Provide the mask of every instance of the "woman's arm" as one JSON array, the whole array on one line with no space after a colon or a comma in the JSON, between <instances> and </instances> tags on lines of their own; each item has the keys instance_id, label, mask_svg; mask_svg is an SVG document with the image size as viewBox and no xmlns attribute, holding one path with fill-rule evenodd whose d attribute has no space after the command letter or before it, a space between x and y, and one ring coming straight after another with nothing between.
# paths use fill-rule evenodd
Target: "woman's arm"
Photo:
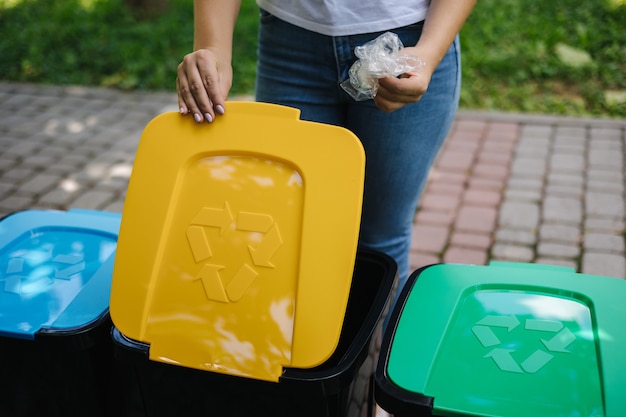
<instances>
[{"instance_id":1,"label":"woman's arm","mask_svg":"<svg viewBox=\"0 0 626 417\"><path fill-rule=\"evenodd\" d=\"M176 81L179 105L181 114L192 114L197 122L205 121L210 122L214 120L216 114L223 114L225 103L232 85L232 52L233 34L236 21L240 8L241 0L194 0L194 52L186 55L178 67L178 75Z\"/></svg>"},{"instance_id":2,"label":"woman's arm","mask_svg":"<svg viewBox=\"0 0 626 417\"><path fill-rule=\"evenodd\" d=\"M420 56L425 60L430 73L434 72L439 63L449 48L455 37L459 32L475 4L477 0L432 0L424 25L421 36L416 46L420 52Z\"/></svg>"},{"instance_id":3,"label":"woman's arm","mask_svg":"<svg viewBox=\"0 0 626 417\"><path fill-rule=\"evenodd\" d=\"M374 99L377 105L381 110L390 112L398 109L409 103L417 102L426 91L432 75L466 20L477 0L432 0L424 24L421 36L416 46L404 48L401 52L418 56L425 60L427 66L418 74L408 73L399 78L385 78L380 80L380 84L377 94Z\"/></svg>"}]
</instances>

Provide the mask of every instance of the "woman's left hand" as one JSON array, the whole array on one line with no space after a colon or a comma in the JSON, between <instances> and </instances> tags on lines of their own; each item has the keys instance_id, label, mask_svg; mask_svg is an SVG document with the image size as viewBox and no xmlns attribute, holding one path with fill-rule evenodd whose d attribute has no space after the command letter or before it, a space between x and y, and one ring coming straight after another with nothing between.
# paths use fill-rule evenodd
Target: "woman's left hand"
<instances>
[{"instance_id":1,"label":"woman's left hand","mask_svg":"<svg viewBox=\"0 0 626 417\"><path fill-rule=\"evenodd\" d=\"M390 77L379 79L379 86L374 101L379 109L386 112L392 112L401 108L408 104L418 102L426 91L428 87L432 73L428 65L415 72L410 72L403 74L398 78ZM400 53L404 53L419 56L415 48L403 48Z\"/></svg>"}]
</instances>

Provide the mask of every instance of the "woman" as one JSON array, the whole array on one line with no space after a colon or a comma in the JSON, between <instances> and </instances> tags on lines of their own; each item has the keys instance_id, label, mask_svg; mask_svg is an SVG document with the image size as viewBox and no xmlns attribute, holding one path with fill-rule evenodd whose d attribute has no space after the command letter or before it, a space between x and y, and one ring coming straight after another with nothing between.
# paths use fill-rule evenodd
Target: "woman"
<instances>
[{"instance_id":1,"label":"woman","mask_svg":"<svg viewBox=\"0 0 626 417\"><path fill-rule=\"evenodd\" d=\"M450 128L457 108L460 88L460 54L457 34L475 4L475 0L256 0L261 9L259 36L256 100L300 108L302 119L338 125L350 129L362 141L367 157L364 199L359 242L361 246L381 251L393 257L398 264L401 287L409 276L409 254L414 213L431 165ZM232 82L232 52L233 32L240 5L239 0L194 0L194 52L188 54L178 68L177 87L181 115L191 115L198 123L211 122L226 111L225 104ZM405 47L399 52L421 57L426 65L418 72L408 72L400 76L380 79L377 93L373 100L355 101L340 87L356 58L354 48L376 38L387 30L397 34Z\"/></svg>"}]
</instances>

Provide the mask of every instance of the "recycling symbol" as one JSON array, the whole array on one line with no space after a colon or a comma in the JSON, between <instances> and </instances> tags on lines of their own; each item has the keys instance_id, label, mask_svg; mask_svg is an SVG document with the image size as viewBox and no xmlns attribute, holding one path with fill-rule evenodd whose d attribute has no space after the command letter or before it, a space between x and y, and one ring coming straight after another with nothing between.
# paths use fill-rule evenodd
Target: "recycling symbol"
<instances>
[{"instance_id":1,"label":"recycling symbol","mask_svg":"<svg viewBox=\"0 0 626 417\"><path fill-rule=\"evenodd\" d=\"M267 214L239 211L235 219L227 201L222 208L202 207L192 220L186 231L187 239L196 263L204 263L195 279L201 281L205 292L208 299L226 303L239 301L259 274L257 267L275 268L271 260L274 255L283 243L278 227L273 217ZM213 256L213 251L207 233L210 228L219 228L219 237L227 233L243 233L256 232L263 235L261 242L255 247L248 245L249 257L245 257L241 265L237 265L233 268L208 262ZM226 282L221 271L225 271L224 275L232 277ZM234 269L238 269L233 273L229 271Z\"/></svg>"},{"instance_id":2,"label":"recycling symbol","mask_svg":"<svg viewBox=\"0 0 626 417\"><path fill-rule=\"evenodd\" d=\"M549 338L540 338L545 349L539 348L519 363L512 357L516 350L500 347L501 342L494 332L493 328L505 328L509 333L521 324L517 317L513 315L505 316L489 315L478 321L472 328L472 331L483 347L493 347L483 358L491 358L502 371L518 373L534 373L538 371L554 358L554 354L560 353L565 354L571 353L567 348L575 341L576 337L562 322L553 320L527 319L524 328L524 332L542 332L539 334L550 334Z\"/></svg>"},{"instance_id":3,"label":"recycling symbol","mask_svg":"<svg viewBox=\"0 0 626 417\"><path fill-rule=\"evenodd\" d=\"M3 289L6 292L22 295L40 292L54 284L55 280L62 280L67 281L84 270L86 265L82 254L60 254L53 256L52 251L52 247L47 249L35 251L21 251L15 254L8 259ZM33 268L28 266L33 264L37 266Z\"/></svg>"}]
</instances>

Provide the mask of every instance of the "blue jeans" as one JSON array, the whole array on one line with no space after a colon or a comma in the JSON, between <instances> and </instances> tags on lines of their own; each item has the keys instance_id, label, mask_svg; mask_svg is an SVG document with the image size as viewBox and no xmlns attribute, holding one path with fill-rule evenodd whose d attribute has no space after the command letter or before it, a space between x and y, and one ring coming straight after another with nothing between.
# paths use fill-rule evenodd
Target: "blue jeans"
<instances>
[{"instance_id":1,"label":"blue jeans","mask_svg":"<svg viewBox=\"0 0 626 417\"><path fill-rule=\"evenodd\" d=\"M256 91L256 101L287 105L301 109L301 119L342 126L352 131L362 141L367 158L364 198L359 243L363 247L378 250L393 257L398 265L400 290L409 276L409 255L413 222L418 200L426 181L430 167L448 132L457 109L460 89L460 60L458 38L454 42L432 77L428 90L418 103L408 105L392 113L386 113L377 109L372 100L356 102L338 85L347 78L349 69L356 59L353 53L355 47L375 38L383 32L349 36L331 37L312 32L287 23L261 10ZM416 44L421 33L422 22L392 31L399 36L405 46Z\"/></svg>"}]
</instances>

